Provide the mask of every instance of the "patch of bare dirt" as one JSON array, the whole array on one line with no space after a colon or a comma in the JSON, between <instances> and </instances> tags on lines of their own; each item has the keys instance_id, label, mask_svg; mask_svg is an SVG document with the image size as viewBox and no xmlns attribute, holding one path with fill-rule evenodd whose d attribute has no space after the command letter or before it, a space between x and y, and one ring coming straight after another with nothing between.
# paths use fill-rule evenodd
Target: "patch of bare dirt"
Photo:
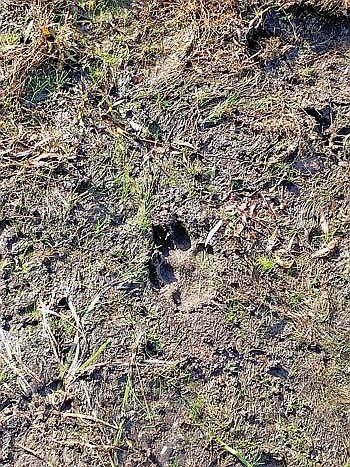
<instances>
[{"instance_id":1,"label":"patch of bare dirt","mask_svg":"<svg viewBox=\"0 0 350 467\"><path fill-rule=\"evenodd\" d=\"M349 41L348 5L346 1L275 2L155 1L145 3L114 1L23 3L2 1L0 40L1 119L0 131L0 464L6 466L211 466L347 466L349 462L349 318L348 314L350 258Z\"/></svg>"}]
</instances>

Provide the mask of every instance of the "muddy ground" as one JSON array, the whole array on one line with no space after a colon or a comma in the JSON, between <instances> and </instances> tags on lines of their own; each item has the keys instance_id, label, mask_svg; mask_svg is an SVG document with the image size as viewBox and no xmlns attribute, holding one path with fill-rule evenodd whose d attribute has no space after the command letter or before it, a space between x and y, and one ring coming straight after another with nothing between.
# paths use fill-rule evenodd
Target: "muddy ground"
<instances>
[{"instance_id":1,"label":"muddy ground","mask_svg":"<svg viewBox=\"0 0 350 467\"><path fill-rule=\"evenodd\" d=\"M112 466L227 467L232 466L299 467L350 466L350 344L349 285L350 263L350 22L347 2L172 1L130 2L113 1L43 2L0 0L0 275L0 464L4 466Z\"/></svg>"}]
</instances>

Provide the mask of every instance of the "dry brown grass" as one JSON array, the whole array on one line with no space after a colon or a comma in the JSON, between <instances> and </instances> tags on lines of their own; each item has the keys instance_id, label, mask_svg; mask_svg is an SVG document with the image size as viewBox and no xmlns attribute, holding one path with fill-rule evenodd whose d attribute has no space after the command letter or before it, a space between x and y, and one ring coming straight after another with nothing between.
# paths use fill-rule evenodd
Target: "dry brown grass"
<instances>
[{"instance_id":1,"label":"dry brown grass","mask_svg":"<svg viewBox=\"0 0 350 467\"><path fill-rule=\"evenodd\" d=\"M26 78L30 73L34 69L41 64L44 58L47 54L49 50L49 43L43 32L43 28L51 22L52 16L46 7L42 6L31 10L33 20L29 24L27 33L30 37L23 39L24 43L6 47L3 47L2 65L3 69L4 81L2 88L2 97L12 96L18 94L23 88Z\"/></svg>"},{"instance_id":2,"label":"dry brown grass","mask_svg":"<svg viewBox=\"0 0 350 467\"><path fill-rule=\"evenodd\" d=\"M59 67L64 64L70 49L75 47L77 33L73 19L74 13L74 3L60 0L55 0L48 2L43 1L33 2L27 0L17 4L8 5L15 13L18 9L18 15L27 19L25 27L21 32L21 36L12 44L0 43L1 58L0 63L0 103L6 101L9 97L13 98L19 96L23 93L27 79L34 70L39 68L49 61L54 62Z\"/></svg>"},{"instance_id":3,"label":"dry brown grass","mask_svg":"<svg viewBox=\"0 0 350 467\"><path fill-rule=\"evenodd\" d=\"M347 14L349 10L349 0L291 0L284 2L264 2L260 0L245 0L241 2L234 0L179 0L175 2L165 1L155 1L150 9L145 9L140 20L141 31L143 40L155 43L160 39L154 31L157 24L164 29L180 31L191 25L196 34L193 44L192 62L204 68L207 62L213 72L224 65L231 72L251 66L251 60L244 55L242 40L246 32L248 12L252 21L265 11L273 7L286 9L297 6L312 6L333 14ZM12 44L2 44L0 39L0 102L4 103L8 98L22 95L28 78L32 72L50 61L58 67L62 66L78 52L84 49L82 37L75 26L76 3L63 0L54 0L47 2L40 0L36 2L27 1L8 4L8 8L17 9L20 16L27 16L27 25L21 33L21 39ZM87 2L86 9L91 13L91 2ZM246 19L242 22L243 11ZM228 41L232 46L228 51Z\"/></svg>"},{"instance_id":4,"label":"dry brown grass","mask_svg":"<svg viewBox=\"0 0 350 467\"><path fill-rule=\"evenodd\" d=\"M256 7L267 8L274 5L287 9L291 7L308 7L306 6L313 7L323 10L325 12L343 15L349 14L350 3L349 0L300 0L272 1L268 2L260 0L246 0L244 1L239 3L239 4L249 8L250 7Z\"/></svg>"},{"instance_id":5,"label":"dry brown grass","mask_svg":"<svg viewBox=\"0 0 350 467\"><path fill-rule=\"evenodd\" d=\"M338 14L348 14L349 12L350 4L349 0L296 0L292 1L287 1L285 6L291 6L295 5L299 6L308 5L318 8L320 8L324 11L333 13Z\"/></svg>"}]
</instances>

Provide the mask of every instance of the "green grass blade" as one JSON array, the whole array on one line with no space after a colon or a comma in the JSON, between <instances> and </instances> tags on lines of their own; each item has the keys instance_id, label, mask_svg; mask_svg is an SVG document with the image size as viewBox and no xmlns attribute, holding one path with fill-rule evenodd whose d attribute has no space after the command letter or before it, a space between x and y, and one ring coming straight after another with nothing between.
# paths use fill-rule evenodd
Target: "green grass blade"
<instances>
[{"instance_id":1,"label":"green grass blade","mask_svg":"<svg viewBox=\"0 0 350 467\"><path fill-rule=\"evenodd\" d=\"M121 442L123 434L125 421L126 414L126 410L132 387L132 378L130 374L129 374L125 388L123 398L121 409L121 419L118 426L118 430L116 435L114 439L114 445L119 446Z\"/></svg>"},{"instance_id":2,"label":"green grass blade","mask_svg":"<svg viewBox=\"0 0 350 467\"><path fill-rule=\"evenodd\" d=\"M248 467L253 467L253 465L245 459L243 455L236 449L226 444L222 439L218 438L215 439L218 444L223 447L223 449L234 456L241 462L243 466Z\"/></svg>"},{"instance_id":3,"label":"green grass blade","mask_svg":"<svg viewBox=\"0 0 350 467\"><path fill-rule=\"evenodd\" d=\"M80 367L78 371L81 372L83 371L95 362L104 351L108 345L112 342L112 338L108 338L96 351L96 352L87 359Z\"/></svg>"}]
</instances>

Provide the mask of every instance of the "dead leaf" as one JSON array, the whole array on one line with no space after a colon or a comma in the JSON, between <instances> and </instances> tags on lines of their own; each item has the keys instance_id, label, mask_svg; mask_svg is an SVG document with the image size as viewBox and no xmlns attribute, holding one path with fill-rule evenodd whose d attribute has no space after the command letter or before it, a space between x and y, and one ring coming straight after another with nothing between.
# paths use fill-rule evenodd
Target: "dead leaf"
<instances>
[{"instance_id":1,"label":"dead leaf","mask_svg":"<svg viewBox=\"0 0 350 467\"><path fill-rule=\"evenodd\" d=\"M28 24L24 32L23 33L23 39L22 39L24 44L28 44L27 43L30 37L31 36L34 29L34 22L32 19Z\"/></svg>"},{"instance_id":2,"label":"dead leaf","mask_svg":"<svg viewBox=\"0 0 350 467\"><path fill-rule=\"evenodd\" d=\"M223 224L223 219L220 219L210 231L207 236L204 246L206 247L212 239L217 231L220 229Z\"/></svg>"},{"instance_id":3,"label":"dead leaf","mask_svg":"<svg viewBox=\"0 0 350 467\"><path fill-rule=\"evenodd\" d=\"M256 218L255 214L255 210L257 206L257 203L253 203L250 205L249 212L250 217L254 218L255 216Z\"/></svg>"},{"instance_id":4,"label":"dead leaf","mask_svg":"<svg viewBox=\"0 0 350 467\"><path fill-rule=\"evenodd\" d=\"M46 38L50 38L52 35L50 30L48 26L43 26L41 29L41 31L42 35Z\"/></svg>"},{"instance_id":5,"label":"dead leaf","mask_svg":"<svg viewBox=\"0 0 350 467\"><path fill-rule=\"evenodd\" d=\"M320 224L322 231L324 234L328 234L329 232L329 224L326 217L325 213L323 209L321 209L320 214Z\"/></svg>"},{"instance_id":6,"label":"dead leaf","mask_svg":"<svg viewBox=\"0 0 350 467\"><path fill-rule=\"evenodd\" d=\"M175 141L174 144L175 145L190 148L188 149L196 150L196 149L191 143L184 141Z\"/></svg>"},{"instance_id":7,"label":"dead leaf","mask_svg":"<svg viewBox=\"0 0 350 467\"><path fill-rule=\"evenodd\" d=\"M139 124L138 123L131 120L129 120L130 127L135 131L137 132L141 132L143 130L143 126Z\"/></svg>"},{"instance_id":8,"label":"dead leaf","mask_svg":"<svg viewBox=\"0 0 350 467\"><path fill-rule=\"evenodd\" d=\"M272 235L268 240L267 245L267 249L268 251L272 251L272 250L276 244L278 239L278 228L276 227Z\"/></svg>"},{"instance_id":9,"label":"dead leaf","mask_svg":"<svg viewBox=\"0 0 350 467\"><path fill-rule=\"evenodd\" d=\"M337 245L337 240L335 239L333 239L323 248L317 251L312 254L312 258L324 258L328 256L333 253Z\"/></svg>"},{"instance_id":10,"label":"dead leaf","mask_svg":"<svg viewBox=\"0 0 350 467\"><path fill-rule=\"evenodd\" d=\"M241 224L238 224L235 228L233 232L233 236L235 237L239 237L242 232L243 232L244 228L244 224L240 223Z\"/></svg>"},{"instance_id":11,"label":"dead leaf","mask_svg":"<svg viewBox=\"0 0 350 467\"><path fill-rule=\"evenodd\" d=\"M292 259L286 260L277 255L275 257L275 261L278 265L284 269L291 269L294 263L294 259Z\"/></svg>"},{"instance_id":12,"label":"dead leaf","mask_svg":"<svg viewBox=\"0 0 350 467\"><path fill-rule=\"evenodd\" d=\"M291 250L293 246L294 240L296 238L296 234L292 235L292 236L287 246L287 247L286 251L290 251Z\"/></svg>"}]
</instances>

